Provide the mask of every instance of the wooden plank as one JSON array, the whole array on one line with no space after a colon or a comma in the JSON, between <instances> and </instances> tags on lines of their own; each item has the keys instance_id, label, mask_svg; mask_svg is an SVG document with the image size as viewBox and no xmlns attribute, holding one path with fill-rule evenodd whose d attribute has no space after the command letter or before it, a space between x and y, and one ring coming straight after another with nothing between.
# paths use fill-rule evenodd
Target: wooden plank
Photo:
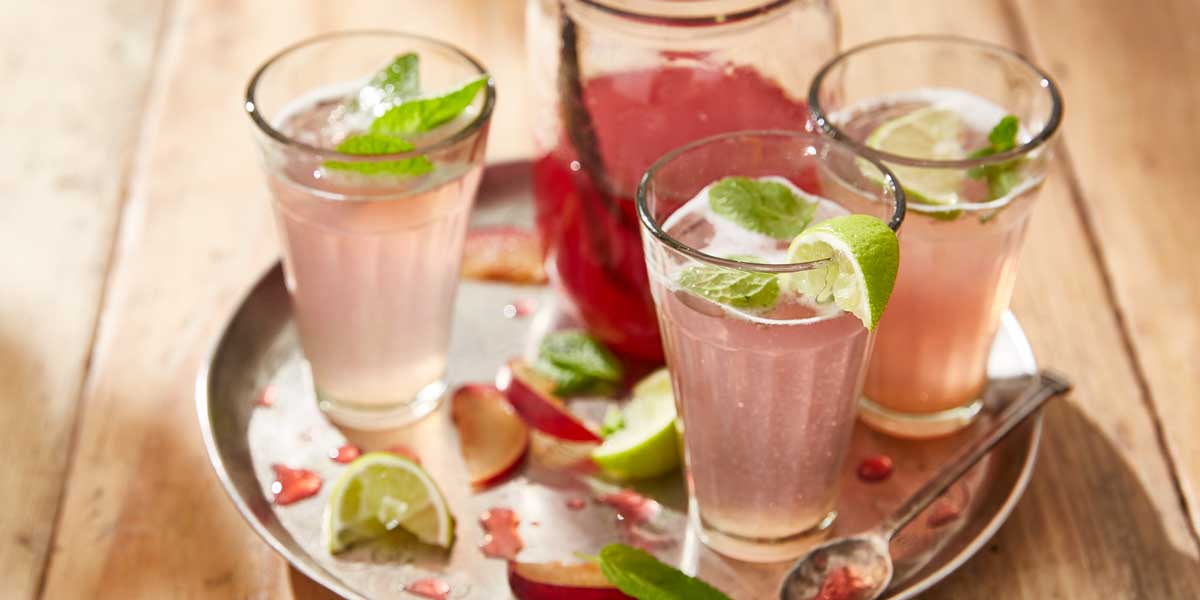
<instances>
[{"instance_id":1,"label":"wooden plank","mask_svg":"<svg viewBox=\"0 0 1200 600\"><path fill-rule=\"evenodd\" d=\"M239 111L242 91L251 71L274 51L301 38L333 29L375 27L404 28L451 40L487 60L502 91L491 147L494 159L520 155L528 141L522 109L522 3L435 3L385 0L329 3L318 0L232 3L218 0L181 0L174 9L147 114L145 138L134 169L111 286L110 301L101 324L71 480L55 545L62 549L50 566L45 598L273 598L290 596L292 585L284 565L241 520L212 475L199 435L192 400L192 382L203 354L240 295L277 253L266 193L248 121Z\"/></svg>"},{"instance_id":2,"label":"wooden plank","mask_svg":"<svg viewBox=\"0 0 1200 600\"><path fill-rule=\"evenodd\" d=\"M1200 180L1195 158L1200 152L1200 121L1196 107L1200 100L1200 40L1195 33L1200 20L1200 4L1190 0L1167 0L1147 5L1117 1L1055 0L1050 2L1021 0L1017 4L1027 26L1033 49L1057 74L1068 98L1065 134L1078 175L1076 183L1111 281L1108 286L1121 312L1128 342L1136 352L1139 365L1161 423L1164 441L1177 468L1176 476L1190 513L1193 537L1200 533L1200 438L1194 434L1200 419L1200 364L1195 355L1200 343L1200 265L1194 256L1200 219L1195 198Z\"/></svg>"},{"instance_id":3,"label":"wooden plank","mask_svg":"<svg viewBox=\"0 0 1200 600\"><path fill-rule=\"evenodd\" d=\"M1104 277L1070 190L1071 165L1061 156L1043 191L1031 225L1013 305L1041 361L1073 375L1078 387L1073 396L1047 410L1046 432L1037 472L1024 500L987 549L927 595L932 598L1002 597L1022 598L1180 598L1200 595L1200 581L1193 577L1198 549L1188 534L1168 466L1155 435L1155 420L1140 400L1142 391L1111 304L1106 299ZM847 45L883 36L927 32L954 33L1020 47L1020 25L1004 2L880 2L873 0L848 0L841 3ZM1082 57L1091 45L1076 43L1071 55ZM1057 23L1068 23L1076 17L1063 13ZM1115 87L1099 93L1118 95L1124 91ZM1030 12L1029 18L1046 19L1040 12ZM1068 105L1076 95L1067 90Z\"/></svg>"},{"instance_id":4,"label":"wooden plank","mask_svg":"<svg viewBox=\"0 0 1200 600\"><path fill-rule=\"evenodd\" d=\"M5 401L0 423L0 455L6 458L0 473L0 494L6 501L0 513L0 577L6 597L33 597L39 587L49 554L56 512L62 494L78 403L104 287L130 152L136 140L141 106L155 48L160 16L158 1L134 1L117 6L106 3L12 3L5 6L0 25L0 80L7 82L0 108L0 189L5 190L0 210L0 387Z\"/></svg>"}]
</instances>

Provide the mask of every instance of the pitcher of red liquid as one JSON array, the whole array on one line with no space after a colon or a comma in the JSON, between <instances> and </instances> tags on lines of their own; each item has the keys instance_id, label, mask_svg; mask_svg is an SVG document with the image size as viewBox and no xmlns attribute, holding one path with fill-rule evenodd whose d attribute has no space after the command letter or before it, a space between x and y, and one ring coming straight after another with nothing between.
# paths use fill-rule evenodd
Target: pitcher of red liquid
<instances>
[{"instance_id":1,"label":"pitcher of red liquid","mask_svg":"<svg viewBox=\"0 0 1200 600\"><path fill-rule=\"evenodd\" d=\"M559 290L591 333L626 358L661 364L663 354L643 256L634 199L637 183L648 166L668 151L695 140L722 132L757 129L806 130L808 113L804 99L811 75L838 50L839 32L837 17L827 0L530 0L527 6L527 43L537 119L535 135L539 156L533 165L538 228L545 248L548 269Z\"/></svg>"}]
</instances>

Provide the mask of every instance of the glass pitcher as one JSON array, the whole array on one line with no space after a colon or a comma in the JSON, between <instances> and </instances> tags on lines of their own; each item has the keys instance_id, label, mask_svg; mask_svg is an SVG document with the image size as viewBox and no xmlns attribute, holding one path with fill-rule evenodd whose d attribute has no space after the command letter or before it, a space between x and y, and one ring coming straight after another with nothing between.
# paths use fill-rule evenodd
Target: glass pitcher
<instances>
[{"instance_id":1,"label":"glass pitcher","mask_svg":"<svg viewBox=\"0 0 1200 600\"><path fill-rule=\"evenodd\" d=\"M527 7L527 49L532 77L537 157L533 166L537 222L552 280L590 332L625 358L649 364L662 363L663 353L647 277L633 196L645 169L669 150L717 133L756 129L809 130L805 97L811 75L838 50L839 22L828 0L529 0Z\"/></svg>"}]
</instances>

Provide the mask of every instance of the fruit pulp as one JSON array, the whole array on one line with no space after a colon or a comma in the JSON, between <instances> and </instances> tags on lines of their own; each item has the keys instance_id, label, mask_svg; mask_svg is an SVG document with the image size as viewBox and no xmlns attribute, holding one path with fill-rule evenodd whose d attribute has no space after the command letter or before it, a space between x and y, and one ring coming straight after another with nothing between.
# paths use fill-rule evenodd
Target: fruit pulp
<instances>
[{"instance_id":1,"label":"fruit pulp","mask_svg":"<svg viewBox=\"0 0 1200 600\"><path fill-rule=\"evenodd\" d=\"M683 425L688 480L703 539L717 550L743 560L762 561L780 560L798 555L809 536L831 524L843 463L853 427L871 336L858 318L831 305L818 305L784 291L776 305L764 312L749 313L723 306L676 285L677 275L656 272L652 279L672 382ZM787 244L742 229L711 214L704 192L676 211L663 225L670 236L694 248L713 255L751 254L773 262L785 262ZM829 201L821 201L814 223L846 212Z\"/></svg>"},{"instance_id":2,"label":"fruit pulp","mask_svg":"<svg viewBox=\"0 0 1200 600\"><path fill-rule=\"evenodd\" d=\"M1020 251L1033 202L1042 180L1022 175L1022 182L1004 199L991 199L985 182L965 176L959 194L968 208L958 213L929 213L911 204L900 233L901 263L895 288L880 323L864 389L869 402L901 415L932 415L976 404L986 385L988 355L1002 315L1012 296ZM921 90L852 106L834 117L853 139L864 139L883 123L933 104L957 111L963 123L962 146L968 151L988 146L987 133L1007 112L981 97L956 90ZM907 436L924 437L921 424L892 431ZM933 435L950 432L936 425L927 431ZM970 207L988 201L986 210ZM867 423L876 425L876 419L864 416ZM966 424L967 419L949 430Z\"/></svg>"},{"instance_id":3,"label":"fruit pulp","mask_svg":"<svg viewBox=\"0 0 1200 600\"><path fill-rule=\"evenodd\" d=\"M407 178L326 169L306 157L285 155L278 165L267 166L275 215L284 257L285 279L291 296L300 339L322 406L334 420L353 427L376 428L400 425L431 411L441 393L454 299L467 221L483 167L440 163L429 175ZM298 106L282 118L279 129L294 139L321 145L335 145L322 139L329 116L342 101L339 96Z\"/></svg>"},{"instance_id":4,"label":"fruit pulp","mask_svg":"<svg viewBox=\"0 0 1200 600\"><path fill-rule=\"evenodd\" d=\"M805 130L808 113L806 103L789 97L779 86L746 67L708 66L690 68L676 67L621 72L599 76L584 82L583 99L597 138L606 181L594 182L563 131L553 148L534 163L534 186L538 225L551 274L561 292L572 301L587 328L614 351L631 358L661 364L663 354L641 246L640 228L633 198L642 173L666 152L700 138L730 131L753 129Z\"/></svg>"}]
</instances>

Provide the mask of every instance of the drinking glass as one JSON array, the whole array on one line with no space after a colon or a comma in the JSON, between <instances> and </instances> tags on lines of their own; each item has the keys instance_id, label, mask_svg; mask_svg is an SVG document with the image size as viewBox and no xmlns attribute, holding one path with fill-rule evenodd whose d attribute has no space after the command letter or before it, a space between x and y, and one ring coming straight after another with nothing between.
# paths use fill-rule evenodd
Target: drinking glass
<instances>
[{"instance_id":1,"label":"drinking glass","mask_svg":"<svg viewBox=\"0 0 1200 600\"><path fill-rule=\"evenodd\" d=\"M466 227L482 171L489 121L496 96L491 79L462 116L414 140L412 151L372 156L345 154L334 149L348 126L336 120L339 109L377 72L403 53L415 53L420 61L420 87L426 94L446 92L487 74L479 62L447 43L416 35L381 31L357 31L318 36L287 48L264 63L251 78L246 94L246 109L253 123L272 199L285 273L303 351L309 364L320 406L334 422L355 428L378 429L400 426L431 412L440 402L455 293ZM327 168L330 161L363 167L421 158L431 161L434 168L426 174L405 176Z\"/></svg>"},{"instance_id":2,"label":"drinking glass","mask_svg":"<svg viewBox=\"0 0 1200 600\"><path fill-rule=\"evenodd\" d=\"M924 35L881 40L848 50L817 72L808 95L813 118L822 132L891 167L908 193L909 217L901 237L901 268L887 311L879 325L875 349L867 375L861 416L869 426L896 436L919 438L947 435L968 425L981 409L990 348L1013 291L1019 257L1028 221L1052 154L1050 145L1062 118L1062 99L1054 82L1043 71L1012 51L990 44L957 37ZM934 157L877 150L870 141L873 133L894 120L934 106L959 115L963 153ZM970 153L989 146L989 132L1006 114L1017 117L1020 129L1014 147L998 154L972 157ZM909 186L915 180L961 182L956 203L931 202ZM1002 189L993 189L993 172L1008 179Z\"/></svg>"},{"instance_id":3,"label":"drinking glass","mask_svg":"<svg viewBox=\"0 0 1200 600\"><path fill-rule=\"evenodd\" d=\"M691 518L701 540L717 551L745 561L775 561L796 556L832 523L841 472L855 422L856 405L873 336L858 318L831 305L822 307L784 293L769 311L750 312L708 300L679 283L686 270L697 268L782 278L796 272L823 267L824 261L789 264L770 264L710 255L703 251L708 239L717 239L714 222L679 209L707 186L724 177L781 177L805 191L823 197L814 222L840 214L859 213L879 216L896 230L904 217L904 196L886 168L875 162L883 178L868 178L859 165L860 158L845 144L814 134L776 131L749 131L713 136L671 152L652 165L637 189L637 206L642 226L646 263L683 432ZM726 234L723 254L742 255L746 249L732 246Z\"/></svg>"}]
</instances>

